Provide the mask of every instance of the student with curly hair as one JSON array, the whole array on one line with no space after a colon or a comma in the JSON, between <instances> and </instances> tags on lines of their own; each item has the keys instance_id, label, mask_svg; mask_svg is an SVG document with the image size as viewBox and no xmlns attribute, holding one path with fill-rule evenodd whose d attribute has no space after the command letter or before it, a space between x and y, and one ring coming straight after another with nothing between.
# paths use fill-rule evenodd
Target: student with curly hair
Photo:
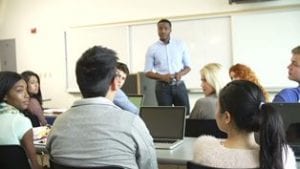
<instances>
[{"instance_id":1,"label":"student with curly hair","mask_svg":"<svg viewBox=\"0 0 300 169\"><path fill-rule=\"evenodd\" d=\"M259 86L262 90L266 101L269 101L269 95L268 93L260 83L255 73L251 68L246 65L238 63L230 67L229 72L230 78L233 80L247 80L252 82Z\"/></svg>"}]
</instances>

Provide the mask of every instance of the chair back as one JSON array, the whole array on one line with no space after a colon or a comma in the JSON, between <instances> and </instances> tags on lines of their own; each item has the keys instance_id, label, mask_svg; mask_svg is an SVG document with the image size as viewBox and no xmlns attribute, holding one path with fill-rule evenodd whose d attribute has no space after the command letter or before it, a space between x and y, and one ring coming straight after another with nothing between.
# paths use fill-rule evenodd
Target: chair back
<instances>
[{"instance_id":1,"label":"chair back","mask_svg":"<svg viewBox=\"0 0 300 169\"><path fill-rule=\"evenodd\" d=\"M218 138L227 138L227 134L223 132L219 129L217 125L216 120L212 119L186 119L186 123L185 134L186 137L197 137L203 135L210 135L214 136Z\"/></svg>"},{"instance_id":2,"label":"chair back","mask_svg":"<svg viewBox=\"0 0 300 169\"><path fill-rule=\"evenodd\" d=\"M110 166L94 167L82 167L68 166L60 164L59 164L55 162L51 159L50 160L50 169L123 169L122 167L116 166Z\"/></svg>"},{"instance_id":3,"label":"chair back","mask_svg":"<svg viewBox=\"0 0 300 169\"><path fill-rule=\"evenodd\" d=\"M241 169L239 168L222 168L212 167L206 166L199 164L193 163L195 162L188 161L187 164L187 169ZM241 168L244 169L259 169L257 168Z\"/></svg>"},{"instance_id":4,"label":"chair back","mask_svg":"<svg viewBox=\"0 0 300 169\"><path fill-rule=\"evenodd\" d=\"M21 146L17 145L0 145L0 168L3 169L31 169L30 165L29 164L28 159L24 150Z\"/></svg>"}]
</instances>

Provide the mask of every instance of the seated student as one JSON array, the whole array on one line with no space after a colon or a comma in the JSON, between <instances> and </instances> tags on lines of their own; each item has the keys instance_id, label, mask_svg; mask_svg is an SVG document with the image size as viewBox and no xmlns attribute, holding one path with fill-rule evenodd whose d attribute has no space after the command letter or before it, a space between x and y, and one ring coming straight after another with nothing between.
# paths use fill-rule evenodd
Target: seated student
<instances>
[{"instance_id":1,"label":"seated student","mask_svg":"<svg viewBox=\"0 0 300 169\"><path fill-rule=\"evenodd\" d=\"M40 88L40 80L39 76L35 73L31 71L24 71L21 75L26 82L27 84L27 90L30 96L30 99L28 107L25 112L25 115L30 118L32 123L34 127L37 127L41 125L43 126L47 125L47 121L43 114L42 103L42 96Z\"/></svg>"},{"instance_id":2,"label":"seated student","mask_svg":"<svg viewBox=\"0 0 300 169\"><path fill-rule=\"evenodd\" d=\"M26 83L19 74L14 72L4 71L0 73L0 134L0 145L19 145L23 147L30 161L32 169L38 169L42 167L38 165L36 153L33 143L33 135L32 126L30 120L23 115L20 111L22 111L27 108L29 101L29 96L27 92L27 87Z\"/></svg>"},{"instance_id":3,"label":"seated student","mask_svg":"<svg viewBox=\"0 0 300 169\"><path fill-rule=\"evenodd\" d=\"M296 163L294 154L290 147L286 144L283 122L279 113L271 105L263 104L264 98L261 88L252 82L244 80L234 80L226 85L220 92L217 107L216 118L218 127L228 135L228 138L223 140L210 136L200 136L195 143L194 152L194 161L203 165L224 168L246 168L275 169L296 169ZM254 132L259 132L260 138L260 146L255 141L254 136Z\"/></svg>"},{"instance_id":4,"label":"seated student","mask_svg":"<svg viewBox=\"0 0 300 169\"><path fill-rule=\"evenodd\" d=\"M193 109L191 113L190 118L195 119L215 119L216 105L217 101L217 97L221 88L225 85L228 80L225 79L225 72L220 64L216 63L211 63L206 65L200 70L201 80L201 86L205 97L197 100Z\"/></svg>"},{"instance_id":5,"label":"seated student","mask_svg":"<svg viewBox=\"0 0 300 169\"><path fill-rule=\"evenodd\" d=\"M128 68L124 63L118 62L117 65L117 70L116 79L118 83L118 87L120 88L117 92L115 97L113 101L113 103L122 109L133 113L136 114L140 113L139 112L139 109L129 100L125 93L121 89L124 84L126 79L129 74L129 72Z\"/></svg>"},{"instance_id":6,"label":"seated student","mask_svg":"<svg viewBox=\"0 0 300 169\"><path fill-rule=\"evenodd\" d=\"M251 68L246 65L237 63L237 64L234 65L230 67L229 71L229 75L232 81L233 80L247 80L252 82L259 86L263 92L265 98L268 103L269 99L269 95L267 91L263 88L255 74L255 73Z\"/></svg>"},{"instance_id":7,"label":"seated student","mask_svg":"<svg viewBox=\"0 0 300 169\"><path fill-rule=\"evenodd\" d=\"M287 88L282 90L274 97L273 102L300 102L300 46L298 46L291 50L292 54L291 62L288 66L288 77L289 79L298 83L298 86L294 88Z\"/></svg>"},{"instance_id":8,"label":"seated student","mask_svg":"<svg viewBox=\"0 0 300 169\"><path fill-rule=\"evenodd\" d=\"M71 166L82 166L89 167L113 165L131 169L157 169L157 160L153 140L149 132L144 123L139 116L127 112L114 105L112 101L119 87L116 77L116 69L117 59L116 54L113 50L99 46L94 46L83 53L77 62L76 67L76 73L77 83L81 92L83 99L74 102L73 106L69 110L57 117L49 135L46 146L53 161L60 164Z\"/></svg>"}]
</instances>

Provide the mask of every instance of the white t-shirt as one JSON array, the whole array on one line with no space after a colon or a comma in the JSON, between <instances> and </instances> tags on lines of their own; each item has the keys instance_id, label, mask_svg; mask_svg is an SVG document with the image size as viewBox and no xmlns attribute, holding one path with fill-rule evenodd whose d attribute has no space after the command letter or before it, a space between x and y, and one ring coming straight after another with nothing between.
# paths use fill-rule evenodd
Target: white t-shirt
<instances>
[{"instance_id":1,"label":"white t-shirt","mask_svg":"<svg viewBox=\"0 0 300 169\"><path fill-rule=\"evenodd\" d=\"M32 129L32 125L30 120L21 113L17 113L13 112L15 113L1 113L0 116L0 145L20 145L20 141L21 141L24 135L28 130Z\"/></svg>"}]
</instances>

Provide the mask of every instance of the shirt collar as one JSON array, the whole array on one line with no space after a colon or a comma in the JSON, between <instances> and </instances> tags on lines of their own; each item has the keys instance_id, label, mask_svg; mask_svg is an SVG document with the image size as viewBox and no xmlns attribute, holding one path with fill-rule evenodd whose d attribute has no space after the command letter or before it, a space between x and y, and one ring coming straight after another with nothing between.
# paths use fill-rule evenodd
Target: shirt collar
<instances>
[{"instance_id":1,"label":"shirt collar","mask_svg":"<svg viewBox=\"0 0 300 169\"><path fill-rule=\"evenodd\" d=\"M162 41L160 39L157 41L161 44L167 45L173 42L173 40L170 36L169 42L170 43L166 44Z\"/></svg>"},{"instance_id":2,"label":"shirt collar","mask_svg":"<svg viewBox=\"0 0 300 169\"><path fill-rule=\"evenodd\" d=\"M90 98L84 98L80 100L75 101L72 106L73 107L75 107L83 105L94 105L98 104L105 105L109 105L114 107L120 109L119 107L115 105L112 101L104 97L94 97Z\"/></svg>"}]
</instances>

